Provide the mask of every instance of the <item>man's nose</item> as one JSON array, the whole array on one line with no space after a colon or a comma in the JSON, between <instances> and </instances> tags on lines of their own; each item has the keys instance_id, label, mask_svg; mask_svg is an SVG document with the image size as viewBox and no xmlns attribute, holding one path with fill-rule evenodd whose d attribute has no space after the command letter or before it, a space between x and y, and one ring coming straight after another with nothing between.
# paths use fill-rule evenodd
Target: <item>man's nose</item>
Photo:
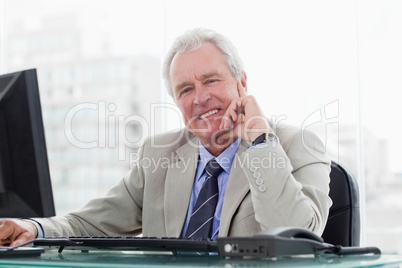
<instances>
[{"instance_id":1,"label":"man's nose","mask_svg":"<svg viewBox=\"0 0 402 268\"><path fill-rule=\"evenodd\" d=\"M210 100L211 96L209 91L207 88L200 86L202 87L197 87L196 90L195 99L194 97L193 103L198 105L203 106Z\"/></svg>"}]
</instances>

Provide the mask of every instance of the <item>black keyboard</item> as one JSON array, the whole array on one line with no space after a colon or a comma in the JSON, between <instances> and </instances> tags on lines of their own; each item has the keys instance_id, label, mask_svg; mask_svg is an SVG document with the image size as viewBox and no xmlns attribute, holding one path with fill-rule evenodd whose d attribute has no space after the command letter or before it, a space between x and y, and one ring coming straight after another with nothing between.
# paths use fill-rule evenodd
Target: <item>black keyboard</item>
<instances>
[{"instance_id":1,"label":"black keyboard","mask_svg":"<svg viewBox=\"0 0 402 268\"><path fill-rule=\"evenodd\" d=\"M84 251L95 250L148 251L171 251L174 255L191 253L196 254L219 255L225 257L242 257L246 256L261 257L271 257L288 256L304 254L314 255L314 256L328 253L340 255L361 254L372 254L377 255L382 253L377 247L359 248L361 247L345 247L335 246L311 239L276 236L268 236L260 237L223 237L213 240L205 238L201 239L177 238L137 237L55 237L39 238L34 240L34 246L45 248L58 248L60 254L65 249L80 250Z\"/></svg>"},{"instance_id":2,"label":"black keyboard","mask_svg":"<svg viewBox=\"0 0 402 268\"><path fill-rule=\"evenodd\" d=\"M215 240L207 239L171 238L141 237L48 237L44 238L39 238L34 240L34 246L54 248L58 248L60 253L65 249L82 250L129 250L152 251L171 251L174 255L178 252L218 252L217 242Z\"/></svg>"}]
</instances>

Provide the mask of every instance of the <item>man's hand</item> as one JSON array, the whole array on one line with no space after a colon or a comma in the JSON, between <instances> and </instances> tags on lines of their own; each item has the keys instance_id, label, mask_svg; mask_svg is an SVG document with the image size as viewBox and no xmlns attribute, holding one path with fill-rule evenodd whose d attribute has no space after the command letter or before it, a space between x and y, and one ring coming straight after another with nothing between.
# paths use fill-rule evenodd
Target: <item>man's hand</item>
<instances>
[{"instance_id":1,"label":"man's hand","mask_svg":"<svg viewBox=\"0 0 402 268\"><path fill-rule=\"evenodd\" d=\"M218 137L218 143L233 138L239 138L251 142L263 133L272 131L270 126L254 96L248 96L241 82L237 82L237 87L240 97L232 101L228 107L222 119L220 127L221 130L225 130L227 131Z\"/></svg>"},{"instance_id":2,"label":"man's hand","mask_svg":"<svg viewBox=\"0 0 402 268\"><path fill-rule=\"evenodd\" d=\"M21 245L27 242L36 238L37 236L37 229L35 225L31 222L22 220L5 219L0 221L0 246L8 246L12 247Z\"/></svg>"}]
</instances>

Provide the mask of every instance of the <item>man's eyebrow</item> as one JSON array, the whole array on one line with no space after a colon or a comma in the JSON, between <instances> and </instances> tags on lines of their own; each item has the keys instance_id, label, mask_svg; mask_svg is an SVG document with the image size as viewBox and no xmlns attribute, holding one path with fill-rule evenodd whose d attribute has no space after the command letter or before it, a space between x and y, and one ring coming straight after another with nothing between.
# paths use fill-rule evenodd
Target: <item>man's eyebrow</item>
<instances>
[{"instance_id":1,"label":"man's eyebrow","mask_svg":"<svg viewBox=\"0 0 402 268\"><path fill-rule=\"evenodd\" d=\"M203 74L201 77L201 79L205 79L210 78L216 76L221 76L219 72L211 72L209 73Z\"/></svg>"},{"instance_id":2,"label":"man's eyebrow","mask_svg":"<svg viewBox=\"0 0 402 268\"><path fill-rule=\"evenodd\" d=\"M193 83L186 81L183 82L175 86L175 90L178 91L183 88L187 86L192 85Z\"/></svg>"}]
</instances>

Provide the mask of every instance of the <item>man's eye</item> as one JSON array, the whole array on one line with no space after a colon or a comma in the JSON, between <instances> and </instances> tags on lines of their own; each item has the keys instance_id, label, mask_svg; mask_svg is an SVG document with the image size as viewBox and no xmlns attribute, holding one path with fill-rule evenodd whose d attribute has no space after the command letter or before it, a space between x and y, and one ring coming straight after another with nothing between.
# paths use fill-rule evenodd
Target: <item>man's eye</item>
<instances>
[{"instance_id":1,"label":"man's eye","mask_svg":"<svg viewBox=\"0 0 402 268\"><path fill-rule=\"evenodd\" d=\"M180 95L182 95L187 93L192 89L190 88L187 88L183 89L180 93Z\"/></svg>"}]
</instances>

